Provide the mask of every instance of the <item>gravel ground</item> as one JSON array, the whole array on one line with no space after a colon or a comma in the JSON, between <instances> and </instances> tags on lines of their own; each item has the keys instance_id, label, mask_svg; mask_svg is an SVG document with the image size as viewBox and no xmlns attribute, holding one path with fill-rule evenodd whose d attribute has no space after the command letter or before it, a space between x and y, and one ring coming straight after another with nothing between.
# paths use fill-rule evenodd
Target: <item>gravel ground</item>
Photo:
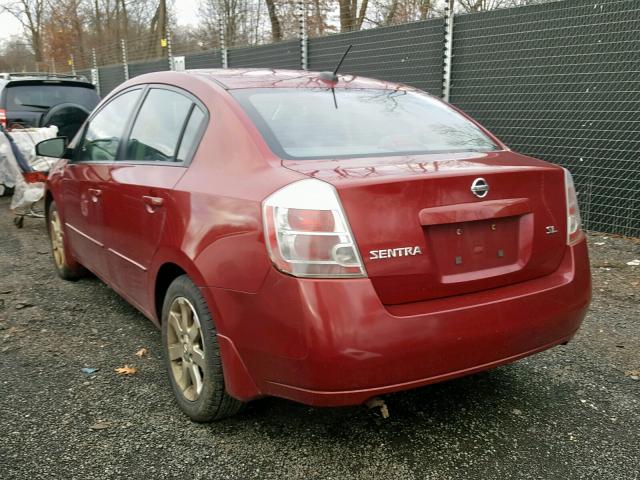
<instances>
[{"instance_id":1,"label":"gravel ground","mask_svg":"<svg viewBox=\"0 0 640 480\"><path fill-rule=\"evenodd\" d=\"M640 241L596 235L590 236L595 296L589 317L573 342L516 363L470 377L384 397L391 413L389 420L364 407L317 409L274 398L253 402L239 417L204 426L189 422L174 405L161 359L161 336L153 325L101 282L92 277L72 284L58 279L52 270L43 220L27 220L22 231L13 227L6 197L0 200L0 479L108 479L112 478L357 479L638 479L640 470L639 446L640 381L631 372L640 369L640 266L627 266L627 262L640 258ZM139 368L137 376L118 376L113 369L126 364ZM144 346L150 355L142 359L133 355ZM80 372L83 367L99 368L92 376Z\"/></svg>"}]
</instances>

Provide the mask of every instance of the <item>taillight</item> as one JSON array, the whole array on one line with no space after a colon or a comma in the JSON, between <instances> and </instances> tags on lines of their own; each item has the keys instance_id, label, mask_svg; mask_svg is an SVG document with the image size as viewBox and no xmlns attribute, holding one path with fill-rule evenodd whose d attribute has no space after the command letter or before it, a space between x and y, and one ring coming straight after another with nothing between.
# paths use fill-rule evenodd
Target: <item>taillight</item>
<instances>
[{"instance_id":1,"label":"taillight","mask_svg":"<svg viewBox=\"0 0 640 480\"><path fill-rule=\"evenodd\" d=\"M6 110L4 109L0 109L0 125L1 125L5 128L7 128L7 123Z\"/></svg>"},{"instance_id":2,"label":"taillight","mask_svg":"<svg viewBox=\"0 0 640 480\"><path fill-rule=\"evenodd\" d=\"M578 203L577 195L574 182L571 173L566 169L564 169L565 177L566 202L567 212L567 244L571 245L573 243L579 238L582 224Z\"/></svg>"},{"instance_id":3,"label":"taillight","mask_svg":"<svg viewBox=\"0 0 640 480\"><path fill-rule=\"evenodd\" d=\"M263 203L263 217L267 249L273 263L281 271L299 277L340 278L347 277L362 277L366 276L362 261L336 191L330 184L314 179L305 179L286 186L269 196Z\"/></svg>"}]
</instances>

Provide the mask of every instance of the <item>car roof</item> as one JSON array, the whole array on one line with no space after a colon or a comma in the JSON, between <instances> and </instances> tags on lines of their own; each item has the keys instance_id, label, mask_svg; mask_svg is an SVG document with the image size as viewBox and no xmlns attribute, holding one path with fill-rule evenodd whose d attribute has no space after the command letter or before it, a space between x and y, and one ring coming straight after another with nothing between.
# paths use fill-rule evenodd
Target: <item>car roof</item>
<instances>
[{"instance_id":1,"label":"car roof","mask_svg":"<svg viewBox=\"0 0 640 480\"><path fill-rule=\"evenodd\" d=\"M319 86L326 87L326 82L320 79L320 72L297 70L265 69L246 68L242 69L208 69L188 70L184 73L207 78L214 81L226 89L261 88L315 88ZM347 74L338 75L339 79L334 88L377 89L398 89L400 84ZM412 89L403 85L402 88Z\"/></svg>"}]
</instances>

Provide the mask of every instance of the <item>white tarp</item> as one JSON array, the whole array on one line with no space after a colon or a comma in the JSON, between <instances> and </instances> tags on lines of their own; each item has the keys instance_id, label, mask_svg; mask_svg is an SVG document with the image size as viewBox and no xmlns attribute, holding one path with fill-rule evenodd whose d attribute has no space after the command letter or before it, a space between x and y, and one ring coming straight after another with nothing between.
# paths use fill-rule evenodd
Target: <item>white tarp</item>
<instances>
[{"instance_id":1,"label":"white tarp","mask_svg":"<svg viewBox=\"0 0 640 480\"><path fill-rule=\"evenodd\" d=\"M11 204L11 209L25 209L41 199L44 193L44 183L27 184L24 180L19 166L11 148L9 141L4 134L0 134L0 185L15 188ZM48 171L56 159L37 157L35 153L35 145L41 141L57 136L58 129L55 125L50 127L18 130L11 131L10 135L32 169L36 171Z\"/></svg>"}]
</instances>

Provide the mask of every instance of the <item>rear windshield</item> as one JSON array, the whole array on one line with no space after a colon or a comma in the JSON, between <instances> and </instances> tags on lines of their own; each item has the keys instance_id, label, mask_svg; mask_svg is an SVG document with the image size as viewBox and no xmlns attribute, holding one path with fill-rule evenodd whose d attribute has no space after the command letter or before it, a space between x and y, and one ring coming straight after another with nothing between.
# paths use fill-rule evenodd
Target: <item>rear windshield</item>
<instances>
[{"instance_id":1,"label":"rear windshield","mask_svg":"<svg viewBox=\"0 0 640 480\"><path fill-rule=\"evenodd\" d=\"M7 100L7 110L37 111L48 109L53 106L64 103L70 103L79 105L84 107L90 111L96 106L99 101L97 94L94 89L90 88L71 85L41 83L43 84L17 85L9 85L6 90Z\"/></svg>"},{"instance_id":2,"label":"rear windshield","mask_svg":"<svg viewBox=\"0 0 640 480\"><path fill-rule=\"evenodd\" d=\"M338 158L471 151L489 151L498 149L497 145L474 124L445 104L424 94L401 90L335 89L335 98L331 89L298 89L270 88L259 89L235 90L231 92L251 118L273 151L284 159Z\"/></svg>"}]
</instances>

